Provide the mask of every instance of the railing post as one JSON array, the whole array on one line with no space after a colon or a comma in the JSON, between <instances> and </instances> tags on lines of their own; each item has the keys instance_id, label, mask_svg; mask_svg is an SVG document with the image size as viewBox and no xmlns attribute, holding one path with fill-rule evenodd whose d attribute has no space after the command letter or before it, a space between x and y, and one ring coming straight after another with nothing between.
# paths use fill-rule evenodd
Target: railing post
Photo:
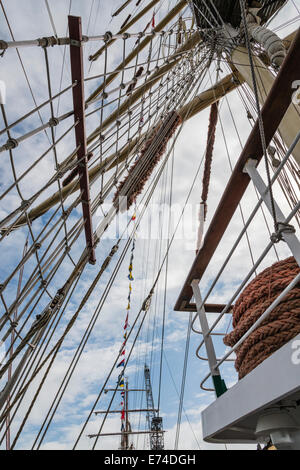
<instances>
[{"instance_id":1,"label":"railing post","mask_svg":"<svg viewBox=\"0 0 300 470\"><path fill-rule=\"evenodd\" d=\"M300 266L300 243L295 233L295 229L290 225L284 223L285 217L275 200L273 201L275 212L276 218L278 222L278 233L274 235L278 242L282 238L288 245L291 251L299 266ZM269 211L272 215L272 203L271 199L270 192L265 184L258 171L256 167L257 165L257 160L249 159L246 164L243 171L249 175L254 185L258 191Z\"/></svg>"},{"instance_id":2,"label":"railing post","mask_svg":"<svg viewBox=\"0 0 300 470\"><path fill-rule=\"evenodd\" d=\"M202 300L198 280L193 280L191 284L196 305L196 307L200 323L204 341L207 353L208 361L216 394L217 398L227 391L227 388L224 381L221 377L220 372L218 367L216 367L217 361L216 355L213 343L212 338L209 333L209 327L205 311L203 305L201 308Z\"/></svg>"}]
</instances>

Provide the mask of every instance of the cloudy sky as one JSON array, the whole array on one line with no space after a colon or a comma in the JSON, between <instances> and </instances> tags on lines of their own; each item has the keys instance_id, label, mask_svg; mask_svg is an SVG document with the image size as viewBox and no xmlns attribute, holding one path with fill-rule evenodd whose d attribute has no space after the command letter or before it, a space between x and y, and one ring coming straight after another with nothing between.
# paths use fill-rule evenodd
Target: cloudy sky
<instances>
[{"instance_id":1,"label":"cloudy sky","mask_svg":"<svg viewBox=\"0 0 300 470\"><path fill-rule=\"evenodd\" d=\"M164 266L152 300L152 305L141 329L126 372L130 385L134 388L144 388L143 370L145 362L150 366L155 404L158 398L163 317L165 312L164 351L160 409L164 422L166 450L174 448L184 355L189 315L182 312L174 312L173 308L194 258L197 233L197 213L202 187L203 164L197 172L205 151L209 111L205 111L184 124L155 191L149 208L138 230L133 265L134 277L130 318L132 324L148 294L166 252L171 181L172 176L172 212L170 234L174 232L180 213L190 191L188 205L169 252L167 280ZM121 345L128 292L128 266L131 252L127 252L101 310L98 305L117 264L118 254L104 274L66 339L25 425L16 447L30 448L95 311L99 315L47 433L41 445L42 449L68 449L72 448L118 354ZM55 34L61 37L67 36L67 14L82 16L84 34L92 36L117 31L133 7L112 19L112 14L122 2L103 0L48 0L52 18L43 0L2 0L3 5L15 40L34 39ZM44 51L37 47L19 49L20 58L12 48L0 60L0 79L6 83L6 116L9 123L13 122L39 104L48 99L48 91ZM217 130L206 226L210 221L231 172L230 164L234 165L252 128L239 93L234 91L220 104L220 118ZM224 449L224 446L213 446L202 441L201 411L214 400L214 394L200 390L200 382L207 373L207 364L194 357L200 336L193 333L191 337L179 445L179 449ZM20 182L19 189L8 190L13 181L12 166L9 153L5 151L2 156L0 180L1 192L7 192L0 205L1 220L21 205L20 192L24 201L38 192L54 173L56 164L53 152L49 152ZM244 237L209 298L209 302L226 303L253 265L247 241ZM108 231L96 250L97 264L86 268L65 310L48 348L59 338L116 240L114 227ZM86 97L102 82L104 70L111 71L119 64L123 54L123 41L119 40L109 50L107 57L103 56L91 65L87 58L99 48L99 42L89 42L84 46L85 77L97 77L86 82ZM201 282L201 292L205 294L243 226L241 212L237 211ZM24 141L13 153L16 172L19 176L48 149L51 134L40 133ZM7 278L21 258L28 231L26 226L13 232L2 240L1 282ZM63 46L48 49L52 94L70 85L70 64L68 52ZM270 238L263 218L265 216L272 231L272 220L266 212L257 215L248 234L254 260L258 259ZM289 1L271 25L282 38L296 29L298 23L283 25L298 16L297 1ZM46 106L38 113L13 128L12 137L19 137L47 122L50 116L50 106ZM21 404L12 425L12 438L16 434L42 377L38 375ZM83 433L77 448L92 449L93 441L86 436L99 431L102 415L93 415ZM49 294L53 296L72 271L72 261L66 257L49 287ZM74 134L72 130L57 146L57 158L60 163L74 150ZM72 109L71 91L55 101L55 115L60 116ZM250 186L240 207L246 220L258 199ZM46 293L35 308L25 310L24 319L28 316L28 327L50 300ZM15 300L18 278L16 274L8 284L4 294L5 303L9 305ZM120 432L120 415L112 414L106 421L102 432ZM237 379L233 365L222 366L222 375L228 387L233 386ZM105 437L98 441L97 449L118 449L119 437ZM175 2L163 0L155 10L156 25ZM82 233L71 249L71 259L78 261L84 246L84 237ZM132 392L130 399L130 408L146 407L145 394ZM32 223L32 234L36 238L54 210ZM91 133L99 124L102 111L97 111L87 118L87 132ZM0 11L0 39L12 40L4 14ZM212 85L215 75L215 64L199 86L200 92ZM68 230L81 218L81 204L72 211L67 223ZM37 261L33 256L24 267L23 284L29 279ZM48 188L34 201L34 207L58 189L57 182ZM56 138L63 135L72 125L72 117L58 125ZM135 416L131 422L133 429L146 429L145 417ZM132 27L132 32L142 31L154 13L149 11L148 17ZM278 259L272 249L260 266L259 271ZM109 396L103 393L95 409L105 411L109 402ZM132 441L137 449L147 448L147 439L142 435ZM229 316L219 323L218 332L225 332L230 326ZM277 249L280 259L289 256L289 250L281 243ZM100 193L101 177L92 187L92 199ZM286 214L289 209L277 186L275 191ZM115 386L118 370L114 370L108 383L109 388ZM215 345L219 357L226 349L219 339ZM103 214L99 210L92 219L95 226L101 222ZM115 103L105 106L104 118L115 109ZM53 247L65 238L63 226L54 243ZM126 55L135 46L135 38L126 43ZM122 78L124 82L131 80L133 72L130 68ZM117 394L111 409L120 409L120 398ZM221 63L221 77L228 73L228 65ZM111 155L117 148L107 145L105 156ZM52 227L62 213L60 209L48 226ZM153 58L159 47L158 39L153 42ZM119 76L109 89L120 86L121 80ZM139 61L147 60L147 50L139 55ZM188 7L184 13L188 25L191 14ZM7 135L1 134L0 145L6 143ZM129 342L129 349L137 330L136 326ZM125 238L120 244L120 255L126 243ZM100 101L89 108L93 110L102 105ZM119 140L120 147L127 140L125 136ZM70 196L66 208L76 199ZM122 223L131 219L125 213ZM5 124L2 115L0 121L2 130ZM48 246L43 246L40 253L44 254ZM168 54L168 46L164 45L164 54ZM111 177L110 172L105 178L104 183ZM118 98L118 91L110 96ZM110 209L110 202L102 210ZM151 228L151 240L147 237ZM217 317L211 315L210 322Z\"/></svg>"}]
</instances>

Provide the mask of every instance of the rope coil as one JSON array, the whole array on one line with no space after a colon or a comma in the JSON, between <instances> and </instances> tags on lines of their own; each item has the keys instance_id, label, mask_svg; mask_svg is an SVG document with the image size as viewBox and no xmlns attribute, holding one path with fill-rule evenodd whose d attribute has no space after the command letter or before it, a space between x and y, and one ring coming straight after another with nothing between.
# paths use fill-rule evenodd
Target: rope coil
<instances>
[{"instance_id":1,"label":"rope coil","mask_svg":"<svg viewBox=\"0 0 300 470\"><path fill-rule=\"evenodd\" d=\"M240 380L287 342L300 333L300 285L298 284L289 293L260 325L243 343L236 351L236 358L235 365ZM293 256L274 264L260 273L244 290L238 299L233 310L233 331L224 337L224 343L228 346L234 346L289 284L295 277L299 273L300 269Z\"/></svg>"}]
</instances>

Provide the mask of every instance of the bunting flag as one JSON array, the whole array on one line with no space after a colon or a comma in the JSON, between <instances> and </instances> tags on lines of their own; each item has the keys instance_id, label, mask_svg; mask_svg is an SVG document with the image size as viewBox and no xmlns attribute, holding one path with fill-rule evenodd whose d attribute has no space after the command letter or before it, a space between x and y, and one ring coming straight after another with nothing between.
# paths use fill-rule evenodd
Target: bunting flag
<instances>
[{"instance_id":1,"label":"bunting flag","mask_svg":"<svg viewBox=\"0 0 300 470\"><path fill-rule=\"evenodd\" d=\"M153 13L151 27L152 25L153 30L155 27L155 10Z\"/></svg>"},{"instance_id":2,"label":"bunting flag","mask_svg":"<svg viewBox=\"0 0 300 470\"><path fill-rule=\"evenodd\" d=\"M117 365L117 369L119 367L121 367L125 365L125 359L124 359Z\"/></svg>"},{"instance_id":3,"label":"bunting flag","mask_svg":"<svg viewBox=\"0 0 300 470\"><path fill-rule=\"evenodd\" d=\"M126 331L129 326L128 320L129 316L127 312L126 320L125 321L124 328ZM127 311L130 310L130 305L128 309L127 307Z\"/></svg>"},{"instance_id":4,"label":"bunting flag","mask_svg":"<svg viewBox=\"0 0 300 470\"><path fill-rule=\"evenodd\" d=\"M126 359L125 361L126 351L125 346L126 346L128 334L127 333L128 328L130 328L129 321L129 315L131 307L132 283L134 279L133 274L133 269L134 253L136 241L136 215L135 211L131 219L134 224L132 244L130 259L128 269L129 274L128 275L129 282L126 312L125 320L124 325L124 332L123 337L124 341L121 348L120 352L120 356L123 356L122 360L117 364L116 368L122 367L123 369L118 377L118 387L124 388L124 379L125 367ZM121 411L121 431L125 431L124 423L125 417L125 391L121 391L121 407L123 407Z\"/></svg>"}]
</instances>

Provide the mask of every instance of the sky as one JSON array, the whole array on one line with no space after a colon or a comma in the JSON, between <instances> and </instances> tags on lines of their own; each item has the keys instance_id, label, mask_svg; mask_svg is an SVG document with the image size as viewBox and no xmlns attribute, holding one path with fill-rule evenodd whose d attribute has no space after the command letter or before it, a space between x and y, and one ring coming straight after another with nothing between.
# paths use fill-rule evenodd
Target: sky
<instances>
[{"instance_id":1,"label":"sky","mask_svg":"<svg viewBox=\"0 0 300 470\"><path fill-rule=\"evenodd\" d=\"M202 185L203 163L197 175L206 147L209 109L184 124L152 199L152 204L138 230L134 254L132 299L129 324L132 324L151 288L167 247L167 240L160 241L160 236L168 233L170 191L172 174L172 212L170 234L174 231L184 203L195 180L183 218L169 252L167 278L164 266L153 296L151 308L142 327L126 371L130 386L143 389L143 371L145 362L150 366L154 401L158 399L163 316L165 312L164 346L160 409L164 424L166 449L174 449L185 345L189 318L188 313L174 311L174 306L194 258L198 225L197 214ZM99 311L99 315L53 420L41 445L41 449L71 449L81 430L117 356L121 345L128 292L128 252L102 307L98 310L98 304L117 263L117 256L113 259L65 340L16 445L20 450L30 448L90 321L94 313ZM33 99L28 82L38 105L48 99L44 52L40 47L19 49L27 81L15 50L8 50L0 60L0 79L6 83L6 110L8 122L13 122L34 107ZM220 119L217 129L206 225L210 222L231 173L230 163L234 165L249 134L251 126L239 94L233 91L220 105ZM194 354L199 344L199 335L191 333L183 410L180 430L179 449L225 449L225 445L211 445L202 440L201 413L214 399L214 393L201 391L200 384L208 369L206 362L198 360ZM53 21L52 25L44 0L2 0L15 40L34 39L57 33L59 37L67 35L67 18L70 2L66 0L49 0ZM128 13L127 9L115 19L111 15L121 3L105 0L72 0L70 14L82 17L84 35L100 35L108 31L117 32ZM251 267L251 257L247 242L244 237L207 301L226 304ZM57 341L116 240L112 227L105 235L96 250L97 264L86 268L53 336L52 342ZM242 227L241 213L237 211L200 284L201 292L206 293ZM24 199L31 197L47 182L55 170L55 157L50 151L22 180L19 187ZM42 132L24 141L14 152L14 164L19 176L49 147L49 136ZM13 232L2 240L1 280L5 279L20 260L27 235L27 227ZM70 84L70 65L67 48L55 47L48 50L52 90L56 93ZM253 259L257 260L269 240L263 217L272 225L271 219L267 211L258 213L248 233ZM88 42L84 50L85 77L91 77L103 74L105 63L103 56L91 65L87 57L98 49L99 42ZM25 396L12 425L12 437L17 432L41 379L40 373ZM101 417L93 415L83 433L77 448L91 449L94 441L86 436L97 432L101 424ZM299 15L297 1L288 3L271 25L275 29ZM8 152L4 152L0 176L1 192L6 190L13 181L12 168ZM0 204L0 219L19 206L21 198L15 189L7 194ZM53 280L48 292L53 295L71 272L72 262L66 258ZM119 63L123 53L123 45L120 39L110 49L107 59L106 70L113 70ZM74 134L73 130L57 147L58 162L62 161L74 150ZM39 126L39 117L35 114L13 129L13 136L18 137ZM249 216L257 200L254 190L249 186L241 205L244 218ZM237 382L237 375L231 362L222 366L222 376L229 388ZM59 116L71 109L71 94L69 90L54 106ZM106 421L102 432L120 432L120 415L112 414ZM97 449L118 449L119 437L105 437L98 441ZM15 298L18 278L16 274L8 284L4 296L9 305ZM45 294L32 312L28 311L28 326L48 303L49 299ZM130 396L130 408L145 407L144 393L134 392ZM72 259L78 260L85 242L82 234L71 248ZM99 125L100 111L91 115L86 121L88 134ZM32 228L34 236L39 234L52 212L33 222ZM159 22L173 2L165 0L155 12L155 22ZM0 11L0 38L11 40L5 19ZM85 92L87 97L102 81L101 77L85 82ZM24 267L24 282L29 278L37 260L31 257ZM260 266L258 272L278 260L272 249ZM145 417L135 416L131 422L133 429L146 429ZM58 189L53 184L36 199L35 206ZM80 204L72 213L66 227L71 227L81 216ZM57 136L61 136L72 124L72 117L58 125ZM95 409L105 410L109 401L109 394L102 394ZM218 333L230 329L230 316L225 315L218 327ZM211 86L215 74L212 69L212 78L208 76L199 85L199 92ZM147 438L142 435L133 441L137 449L147 448ZM278 29L278 34L283 37L296 29L297 23ZM279 244L277 249L280 259L291 255L285 245ZM215 344L217 355L223 355L226 349L221 340L217 338ZM290 210L276 185L275 191L285 212ZM114 388L119 370L114 369L107 386ZM101 188L99 179L91 189L92 198L96 197ZM41 118L46 122L50 116L49 106L41 110ZM142 20L131 30L135 33L144 29L146 20ZM103 218L99 210L92 220L95 227ZM120 405L118 394L112 405L112 410L118 410ZM221 63L221 77L229 73L226 64ZM124 73L124 81L132 79L132 69ZM115 105L107 105L104 112L107 117ZM132 38L126 47L127 54L135 44ZM57 233L57 241L63 241L64 232ZM6 134L0 136L0 146L6 142ZM119 254L127 242L124 238L120 244ZM191 15L188 8L184 14L188 22ZM121 222L131 220L125 213ZM217 316L211 314L208 321L213 322ZM46 252L46 246L41 246L41 256ZM148 232L151 227L152 239L148 240ZM120 77L110 87L120 84ZM67 207L76 197L70 196ZM105 156L114 152L108 149ZM126 135L118 143L125 142ZM261 172L265 176L262 163Z\"/></svg>"}]
</instances>

